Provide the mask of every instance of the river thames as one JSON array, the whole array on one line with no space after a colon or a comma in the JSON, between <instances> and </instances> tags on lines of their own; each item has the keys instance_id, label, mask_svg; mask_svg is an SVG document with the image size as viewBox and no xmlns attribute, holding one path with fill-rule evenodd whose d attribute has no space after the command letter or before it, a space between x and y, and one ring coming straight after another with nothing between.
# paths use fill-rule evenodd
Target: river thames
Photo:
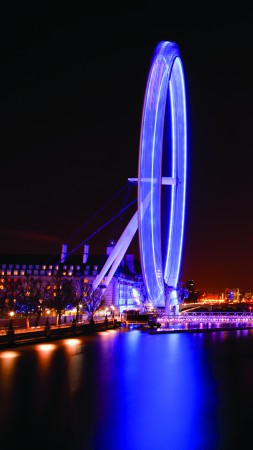
<instances>
[{"instance_id":1,"label":"river thames","mask_svg":"<svg viewBox=\"0 0 253 450\"><path fill-rule=\"evenodd\" d=\"M137 329L130 330L123 328L101 332L91 335L32 345L19 346L0 351L0 440L2 449L11 450L23 447L27 449L52 449L59 448L75 450L227 450L250 447L252 438L253 370L253 330L238 330L179 333L156 335Z\"/></svg>"}]
</instances>

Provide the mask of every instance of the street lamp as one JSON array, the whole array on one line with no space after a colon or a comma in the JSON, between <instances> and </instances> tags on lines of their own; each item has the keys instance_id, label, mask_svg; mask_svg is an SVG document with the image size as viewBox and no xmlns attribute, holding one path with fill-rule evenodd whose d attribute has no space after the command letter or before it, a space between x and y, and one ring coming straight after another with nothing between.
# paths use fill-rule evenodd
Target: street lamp
<instances>
[{"instance_id":1,"label":"street lamp","mask_svg":"<svg viewBox=\"0 0 253 450\"><path fill-rule=\"evenodd\" d=\"M51 328L49 323L49 319L47 318L49 318L50 310L48 310L46 311L47 317L45 326L46 338L47 339L51 338L50 337L50 332Z\"/></svg>"},{"instance_id":2,"label":"street lamp","mask_svg":"<svg viewBox=\"0 0 253 450\"><path fill-rule=\"evenodd\" d=\"M13 328L13 320L12 320L14 315L14 311L10 311L9 316L10 314L9 329L10 330L14 329Z\"/></svg>"},{"instance_id":3,"label":"street lamp","mask_svg":"<svg viewBox=\"0 0 253 450\"><path fill-rule=\"evenodd\" d=\"M111 305L112 315L113 319L114 317L115 308L114 305Z\"/></svg>"},{"instance_id":4,"label":"street lamp","mask_svg":"<svg viewBox=\"0 0 253 450\"><path fill-rule=\"evenodd\" d=\"M49 324L49 318L50 310L47 310L46 312L47 316L46 323L47 327Z\"/></svg>"},{"instance_id":5,"label":"street lamp","mask_svg":"<svg viewBox=\"0 0 253 450\"><path fill-rule=\"evenodd\" d=\"M8 341L9 345L13 345L14 343L14 331L13 326L12 319L14 315L14 311L10 311L9 315L10 315L9 327L8 328L7 333L6 333L8 337Z\"/></svg>"}]
</instances>

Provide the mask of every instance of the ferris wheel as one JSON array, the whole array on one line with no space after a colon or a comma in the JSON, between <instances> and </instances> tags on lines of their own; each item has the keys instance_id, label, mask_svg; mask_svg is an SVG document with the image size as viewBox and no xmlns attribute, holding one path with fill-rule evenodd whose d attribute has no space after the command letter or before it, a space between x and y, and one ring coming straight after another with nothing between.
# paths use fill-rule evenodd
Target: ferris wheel
<instances>
[{"instance_id":1,"label":"ferris wheel","mask_svg":"<svg viewBox=\"0 0 253 450\"><path fill-rule=\"evenodd\" d=\"M186 100L183 67L178 46L171 42L160 42L156 48L153 55L147 83L143 111L140 141L138 183L138 222L140 251L142 271L149 298L155 306L163 305L168 292L172 291L177 287L181 261L185 214L187 154L187 131ZM146 197L151 197L146 206Z\"/></svg>"},{"instance_id":2,"label":"ferris wheel","mask_svg":"<svg viewBox=\"0 0 253 450\"><path fill-rule=\"evenodd\" d=\"M187 168L187 127L186 98L184 74L179 48L174 42L162 41L156 46L151 61L144 100L142 118L140 138L138 172L138 179L128 178L138 184L138 208L113 249L100 273L93 282L93 290L97 287L106 274L106 284L108 285L112 278L138 228L140 255L143 278L150 302L155 306L163 306L177 301L176 294L181 263L185 215Z\"/></svg>"}]
</instances>

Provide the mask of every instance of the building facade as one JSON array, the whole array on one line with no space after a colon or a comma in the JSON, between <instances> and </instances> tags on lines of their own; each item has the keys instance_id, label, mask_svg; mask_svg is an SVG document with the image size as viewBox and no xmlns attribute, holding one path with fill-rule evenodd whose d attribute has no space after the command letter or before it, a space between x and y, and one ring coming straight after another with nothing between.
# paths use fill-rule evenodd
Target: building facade
<instances>
[{"instance_id":1,"label":"building facade","mask_svg":"<svg viewBox=\"0 0 253 450\"><path fill-rule=\"evenodd\" d=\"M66 247L62 245L62 253L53 257L50 255L0 255L0 290L5 291L6 283L12 280L26 280L30 278L43 280L47 285L54 289L55 277L60 276L69 280L82 280L91 286L96 277L99 273L104 265L108 255L90 255L87 250L87 246L85 246L83 255L68 256ZM108 311L112 306L119 314L129 310L137 310L142 311L145 303L145 289L141 274L134 272L134 260L133 255L125 255L125 256L108 285L106 283L106 275L99 286L102 293L101 298L101 303Z\"/></svg>"}]
</instances>

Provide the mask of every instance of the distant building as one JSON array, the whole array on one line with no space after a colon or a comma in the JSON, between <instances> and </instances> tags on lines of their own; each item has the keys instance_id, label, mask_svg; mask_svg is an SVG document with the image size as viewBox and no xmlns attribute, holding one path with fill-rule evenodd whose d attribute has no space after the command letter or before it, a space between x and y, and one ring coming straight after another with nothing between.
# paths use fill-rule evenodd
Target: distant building
<instances>
[{"instance_id":1,"label":"distant building","mask_svg":"<svg viewBox=\"0 0 253 450\"><path fill-rule=\"evenodd\" d=\"M225 300L230 301L235 301L239 302L241 298L240 289L238 288L226 288L225 291Z\"/></svg>"},{"instance_id":2,"label":"distant building","mask_svg":"<svg viewBox=\"0 0 253 450\"><path fill-rule=\"evenodd\" d=\"M186 290L187 288L188 295L186 299L184 300L188 303L196 302L197 300L196 290L194 281L192 280L188 280L185 285Z\"/></svg>"}]
</instances>

